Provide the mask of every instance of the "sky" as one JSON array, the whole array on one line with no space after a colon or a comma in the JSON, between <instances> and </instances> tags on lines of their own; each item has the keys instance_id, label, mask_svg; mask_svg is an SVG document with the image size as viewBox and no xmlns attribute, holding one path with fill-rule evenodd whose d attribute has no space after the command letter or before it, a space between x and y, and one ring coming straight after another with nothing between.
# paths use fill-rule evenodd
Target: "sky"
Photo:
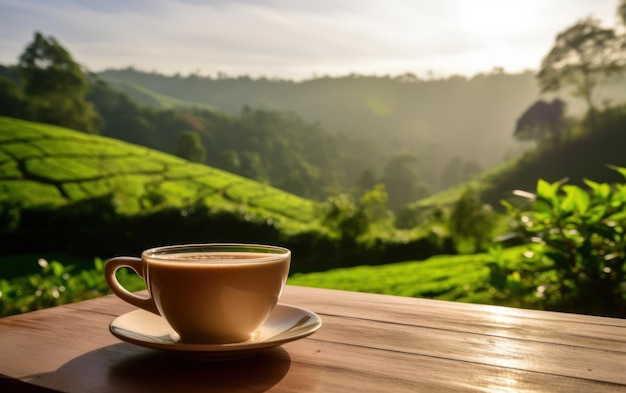
<instances>
[{"instance_id":1,"label":"sky","mask_svg":"<svg viewBox=\"0 0 626 393\"><path fill-rule=\"evenodd\" d=\"M186 75L193 73L214 77L219 72L232 76L248 76L299 80L322 76L342 76L352 73L367 75L398 75L411 72L419 77L443 78L453 75L471 76L501 67L508 73L539 69L542 59L549 51L557 34L585 17L599 18L605 27L615 27L618 0L198 0L0 0L0 65L16 64L25 47L32 41L35 31L54 37L71 53L75 60L89 70L95 72L110 68L134 67L144 71Z\"/></svg>"}]
</instances>

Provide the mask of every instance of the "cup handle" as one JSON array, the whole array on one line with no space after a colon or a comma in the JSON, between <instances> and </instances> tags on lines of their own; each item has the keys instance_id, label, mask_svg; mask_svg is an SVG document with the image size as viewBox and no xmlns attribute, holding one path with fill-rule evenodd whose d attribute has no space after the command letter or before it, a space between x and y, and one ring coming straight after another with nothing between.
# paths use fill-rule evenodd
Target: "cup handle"
<instances>
[{"instance_id":1,"label":"cup handle","mask_svg":"<svg viewBox=\"0 0 626 393\"><path fill-rule=\"evenodd\" d=\"M123 267L130 267L139 277L144 278L142 259L133 257L116 257L109 260L105 266L104 273L107 284L112 292L121 299L137 307L159 315L160 315L154 302L151 297L141 297L129 291L120 284L115 275L118 270Z\"/></svg>"}]
</instances>

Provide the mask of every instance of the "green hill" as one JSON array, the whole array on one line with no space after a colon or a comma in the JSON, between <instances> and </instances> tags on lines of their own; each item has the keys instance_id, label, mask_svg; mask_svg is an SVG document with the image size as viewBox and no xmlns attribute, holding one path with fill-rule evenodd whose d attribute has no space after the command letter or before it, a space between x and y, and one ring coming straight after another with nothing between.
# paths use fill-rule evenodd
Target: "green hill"
<instances>
[{"instance_id":1,"label":"green hill","mask_svg":"<svg viewBox=\"0 0 626 393\"><path fill-rule=\"evenodd\" d=\"M195 164L174 156L114 139L90 135L58 127L4 117L0 117L0 204L14 204L24 208L37 205L58 206L111 194L117 199L120 212L133 213L160 205L185 206L192 202L203 201L214 208L233 209L243 205L256 210L265 216L289 223L310 223L314 217L314 203L310 201L257 182L204 165Z\"/></svg>"},{"instance_id":2,"label":"green hill","mask_svg":"<svg viewBox=\"0 0 626 393\"><path fill-rule=\"evenodd\" d=\"M0 256L28 252L64 253L71 256L104 257L122 253L138 254L143 249L157 245L186 242L270 242L288 246L298 254L298 263L293 265L294 271L319 271L334 267L361 264L378 264L410 259L420 259L442 251L441 239L421 238L418 232L396 234L394 230L372 231L372 237L364 241L340 238L336 231L320 223L318 203L294 195L255 181L204 165L192 163L172 155L109 138L90 135L58 127L4 117L0 117Z\"/></svg>"},{"instance_id":3,"label":"green hill","mask_svg":"<svg viewBox=\"0 0 626 393\"><path fill-rule=\"evenodd\" d=\"M323 235L317 220L315 203L261 183L204 165L195 164L174 156L114 139L86 134L54 126L4 117L0 118L0 264L21 265L25 254L31 262L44 255L60 255L66 262L82 258L90 264L95 256L104 258L123 253L134 255L151 246L184 242L207 242L226 241L287 243L294 248L310 249ZM294 269L315 270L315 266L304 266L317 261L303 257ZM33 270L20 268L0 269L0 276ZM301 238L300 233L312 233Z\"/></svg>"},{"instance_id":4,"label":"green hill","mask_svg":"<svg viewBox=\"0 0 626 393\"><path fill-rule=\"evenodd\" d=\"M175 98L190 105L201 103L234 114L239 113L245 104L252 107L294 111L308 121L317 121L330 132L358 136L376 143L376 150L363 152L361 170L369 168L381 171L387 159L401 152L411 152L418 157L417 168L421 181L425 182L433 192L441 191L463 179L447 179L444 173L454 165L464 165L474 162L489 171L482 177L492 182L496 178L514 188L527 188L536 182L537 177L518 173L523 178L513 178L510 167L520 154L532 148L530 144L519 143L513 136L516 119L536 100L550 98L541 94L534 74L530 72L515 74L496 73L477 75L472 78L457 77L439 80L423 80L404 76L392 77L355 75L333 78L323 77L298 82L283 80L255 79L245 77L216 79L196 76L168 76L131 69L102 71L98 76L130 94L139 87L153 93ZM594 99L597 103L619 103L626 100L623 87L626 83L624 75L618 75L597 87ZM567 102L567 116L580 117L585 111L585 104L565 90L557 94ZM562 155L557 163L550 162L550 167L566 169L569 160L584 158ZM549 175L577 177L577 173L568 174L566 170L550 171L550 168L538 168L549 170ZM344 147L346 151L357 149L357 145ZM436 194L431 199L439 199L443 194ZM446 191L448 196L459 193Z\"/></svg>"},{"instance_id":5,"label":"green hill","mask_svg":"<svg viewBox=\"0 0 626 393\"><path fill-rule=\"evenodd\" d=\"M456 156L464 162L475 162L485 169L501 162L525 147L512 137L516 119L540 96L533 73L480 75L470 79L460 77L443 80L424 80L401 77L352 75L334 78L324 77L299 82L282 80L254 79L245 77L216 79L196 76L168 76L127 69L123 70L108 70L97 75L104 80L113 83L130 95L136 85L158 94L193 104L204 104L232 114L239 114L245 105L255 108L295 112L306 121L319 122L324 129L337 134L366 139L376 144L376 150L362 153L363 171L368 166L378 169L391 157L401 152L409 152L417 156L420 176L435 191L446 185L442 178L446 167ZM356 146L344 146L347 151L360 148ZM576 104L569 108L576 111Z\"/></svg>"},{"instance_id":6,"label":"green hill","mask_svg":"<svg viewBox=\"0 0 626 393\"><path fill-rule=\"evenodd\" d=\"M597 125L593 132L588 130L584 119L574 124L568 133L557 143L540 145L537 149L519 155L480 174L469 181L423 199L412 204L412 208L420 209L453 204L468 187L480 193L484 201L498 207L501 200L509 197L514 190L534 191L538 180L543 179L551 182L566 181L570 184L582 186L585 178L598 182L618 182L622 180L621 175L609 168L613 166L626 167L626 156L623 151L626 144L626 134L623 129L626 124L626 105L622 104L597 112Z\"/></svg>"}]
</instances>

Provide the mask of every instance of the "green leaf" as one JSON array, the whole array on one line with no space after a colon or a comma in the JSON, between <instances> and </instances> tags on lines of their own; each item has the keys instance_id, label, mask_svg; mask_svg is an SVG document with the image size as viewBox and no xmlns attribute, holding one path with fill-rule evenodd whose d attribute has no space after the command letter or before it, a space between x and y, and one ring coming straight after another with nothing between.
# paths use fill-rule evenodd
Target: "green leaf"
<instances>
[{"instance_id":1,"label":"green leaf","mask_svg":"<svg viewBox=\"0 0 626 393\"><path fill-rule=\"evenodd\" d=\"M567 185L562 187L566 194L566 195L561 204L561 209L567 212L573 212L583 216L588 209L591 203L589 194L584 190L579 187L571 185Z\"/></svg>"},{"instance_id":2,"label":"green leaf","mask_svg":"<svg viewBox=\"0 0 626 393\"><path fill-rule=\"evenodd\" d=\"M550 217L551 215L553 205L547 201L545 200L540 200L536 202L535 210L538 215L545 215L546 217Z\"/></svg>"},{"instance_id":3,"label":"green leaf","mask_svg":"<svg viewBox=\"0 0 626 393\"><path fill-rule=\"evenodd\" d=\"M600 183L587 179L583 179L584 183L590 188L596 198L603 200L607 200L611 194L611 186L607 183Z\"/></svg>"},{"instance_id":4,"label":"green leaf","mask_svg":"<svg viewBox=\"0 0 626 393\"><path fill-rule=\"evenodd\" d=\"M49 265L51 266L53 274L56 277L60 277L63 275L64 271L64 267L61 263L56 261L52 261Z\"/></svg>"},{"instance_id":5,"label":"green leaf","mask_svg":"<svg viewBox=\"0 0 626 393\"><path fill-rule=\"evenodd\" d=\"M601 205L596 205L589 209L587 219L584 221L589 225L593 225L598 223L604 217L607 212L608 207L605 203Z\"/></svg>"},{"instance_id":6,"label":"green leaf","mask_svg":"<svg viewBox=\"0 0 626 393\"><path fill-rule=\"evenodd\" d=\"M616 221L614 222L626 221L626 210L621 210L623 211L619 211L613 214L608 217L607 218L608 221Z\"/></svg>"},{"instance_id":7,"label":"green leaf","mask_svg":"<svg viewBox=\"0 0 626 393\"><path fill-rule=\"evenodd\" d=\"M611 200L613 202L617 202L626 203L626 184L616 184L615 187Z\"/></svg>"},{"instance_id":8,"label":"green leaf","mask_svg":"<svg viewBox=\"0 0 626 393\"><path fill-rule=\"evenodd\" d=\"M556 197L559 184L557 183L550 183L540 178L537 183L537 196L545 200L552 201Z\"/></svg>"},{"instance_id":9,"label":"green leaf","mask_svg":"<svg viewBox=\"0 0 626 393\"><path fill-rule=\"evenodd\" d=\"M105 263L104 262L101 258L95 258L94 261L95 271L98 272L103 272Z\"/></svg>"}]
</instances>

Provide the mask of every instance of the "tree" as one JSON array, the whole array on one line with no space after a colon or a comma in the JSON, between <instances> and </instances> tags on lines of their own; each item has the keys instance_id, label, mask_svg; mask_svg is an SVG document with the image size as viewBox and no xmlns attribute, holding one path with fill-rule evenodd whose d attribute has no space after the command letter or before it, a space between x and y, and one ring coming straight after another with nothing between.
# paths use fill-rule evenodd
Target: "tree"
<instances>
[{"instance_id":1,"label":"tree","mask_svg":"<svg viewBox=\"0 0 626 393\"><path fill-rule=\"evenodd\" d=\"M368 220L372 222L377 222L392 217L392 213L387 209L388 197L384 184L376 184L373 188L362 195L359 201L359 206L365 213Z\"/></svg>"},{"instance_id":2,"label":"tree","mask_svg":"<svg viewBox=\"0 0 626 393\"><path fill-rule=\"evenodd\" d=\"M19 59L18 68L25 95L29 98L31 107L30 117L32 120L54 124L91 133L97 133L102 123L101 119L94 109L92 104L85 100L89 85L86 77L80 67L54 37L44 37L41 33L36 32L33 42L27 46Z\"/></svg>"},{"instance_id":3,"label":"tree","mask_svg":"<svg viewBox=\"0 0 626 393\"><path fill-rule=\"evenodd\" d=\"M18 86L16 85L14 81L6 77L0 76L0 116L7 116L20 118L24 116L27 105L27 102Z\"/></svg>"},{"instance_id":4,"label":"tree","mask_svg":"<svg viewBox=\"0 0 626 393\"><path fill-rule=\"evenodd\" d=\"M229 149L221 152L218 157L217 166L229 172L238 173L241 167L241 161L238 153L235 150Z\"/></svg>"},{"instance_id":5,"label":"tree","mask_svg":"<svg viewBox=\"0 0 626 393\"><path fill-rule=\"evenodd\" d=\"M91 80L89 92L85 98L92 103L97 111L104 119L104 124L101 130L102 135L153 148L164 148L159 145L159 135L154 131L153 110L140 106L136 101L126 94L111 87L104 81L95 78ZM172 132L176 132L173 128Z\"/></svg>"},{"instance_id":6,"label":"tree","mask_svg":"<svg viewBox=\"0 0 626 393\"><path fill-rule=\"evenodd\" d=\"M201 163L205 163L206 154L206 150L201 141L199 136L197 132L189 130L182 133L179 138L178 142L178 146L177 150L176 155L180 157L188 160L192 162Z\"/></svg>"},{"instance_id":7,"label":"tree","mask_svg":"<svg viewBox=\"0 0 626 393\"><path fill-rule=\"evenodd\" d=\"M517 121L514 133L514 135L518 140L527 141L535 141L539 142L547 140L559 140L560 134L564 128L564 120L565 104L561 99L556 99L550 102L539 100L526 110Z\"/></svg>"},{"instance_id":8,"label":"tree","mask_svg":"<svg viewBox=\"0 0 626 393\"><path fill-rule=\"evenodd\" d=\"M258 153L253 151L243 151L239 153L240 163L240 170L238 173L248 178L256 180L260 182L266 182L269 180L267 172L263 161Z\"/></svg>"},{"instance_id":9,"label":"tree","mask_svg":"<svg viewBox=\"0 0 626 393\"><path fill-rule=\"evenodd\" d=\"M426 187L420 182L417 169L417 158L411 154L401 154L392 157L385 167L385 171L382 178L382 182L385 186L389 196L389 207L393 210L397 209L408 203L412 202L428 194Z\"/></svg>"},{"instance_id":10,"label":"tree","mask_svg":"<svg viewBox=\"0 0 626 393\"><path fill-rule=\"evenodd\" d=\"M617 11L617 14L622 23L622 24L626 25L626 0L620 0Z\"/></svg>"},{"instance_id":11,"label":"tree","mask_svg":"<svg viewBox=\"0 0 626 393\"><path fill-rule=\"evenodd\" d=\"M343 240L352 241L356 240L360 235L366 234L372 223L386 219L392 216L386 207L388 197L384 185L378 184L371 190L367 192L357 201L350 194L344 193L329 197L322 205L322 220L324 224L337 231Z\"/></svg>"},{"instance_id":12,"label":"tree","mask_svg":"<svg viewBox=\"0 0 626 393\"><path fill-rule=\"evenodd\" d=\"M574 87L573 94L584 99L590 114L591 127L594 127L593 115L596 110L593 100L593 91L602 79L620 70L623 53L621 41L617 36L614 30L602 28L598 20L591 18L586 18L578 22L571 27L558 34L553 47L543 60L537 77L543 92L556 91L567 85Z\"/></svg>"},{"instance_id":13,"label":"tree","mask_svg":"<svg viewBox=\"0 0 626 393\"><path fill-rule=\"evenodd\" d=\"M322 205L322 222L339 233L342 239L346 240L353 241L360 235L366 232L370 224L370 222L365 212L357 203L351 195L344 193L338 195L330 196Z\"/></svg>"},{"instance_id":14,"label":"tree","mask_svg":"<svg viewBox=\"0 0 626 393\"><path fill-rule=\"evenodd\" d=\"M480 198L480 194L471 188L467 188L453 207L450 218L450 232L455 239L457 244L458 249L465 242L470 242L472 253L480 249L489 239L494 223L494 212L491 206L482 202Z\"/></svg>"}]
</instances>

